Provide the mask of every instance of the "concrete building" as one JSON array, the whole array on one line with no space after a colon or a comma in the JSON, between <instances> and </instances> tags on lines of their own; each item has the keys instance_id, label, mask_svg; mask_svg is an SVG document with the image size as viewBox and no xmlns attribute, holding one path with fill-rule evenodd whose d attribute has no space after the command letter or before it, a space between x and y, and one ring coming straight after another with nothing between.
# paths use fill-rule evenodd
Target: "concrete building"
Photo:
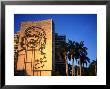
<instances>
[{"instance_id":1,"label":"concrete building","mask_svg":"<svg viewBox=\"0 0 110 89\"><path fill-rule=\"evenodd\" d=\"M51 76L53 71L55 70L55 57L54 52L55 54L54 37L55 39L54 34L53 23L52 19L48 19L48 20L37 21L33 22L22 22L21 24L20 31L15 34L14 39L14 49L15 54L14 55L15 71L21 70L25 70L27 74L27 75L34 76ZM52 56L53 54L54 56Z\"/></svg>"},{"instance_id":2,"label":"concrete building","mask_svg":"<svg viewBox=\"0 0 110 89\"><path fill-rule=\"evenodd\" d=\"M55 71L58 72L59 75L64 75L62 76L66 75L66 64L65 60L60 57L61 55L59 53L59 49L61 48L61 44L64 43L66 43L66 36L64 35L60 35L57 33L55 33Z\"/></svg>"}]
</instances>

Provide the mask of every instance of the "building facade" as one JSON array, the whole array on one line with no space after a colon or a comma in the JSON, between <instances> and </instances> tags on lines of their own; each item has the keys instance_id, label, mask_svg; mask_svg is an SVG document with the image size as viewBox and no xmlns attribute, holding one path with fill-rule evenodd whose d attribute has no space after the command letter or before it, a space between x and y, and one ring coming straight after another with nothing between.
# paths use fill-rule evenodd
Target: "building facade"
<instances>
[{"instance_id":1,"label":"building facade","mask_svg":"<svg viewBox=\"0 0 110 89\"><path fill-rule=\"evenodd\" d=\"M58 50L62 48L62 46L61 44L63 43L66 43L66 36L64 35L60 35L57 33L55 33L55 70L58 74L59 75L65 76L66 74L66 62L61 56L60 52L59 51L61 50Z\"/></svg>"},{"instance_id":2,"label":"building facade","mask_svg":"<svg viewBox=\"0 0 110 89\"><path fill-rule=\"evenodd\" d=\"M51 76L52 74L52 70L53 72L55 67L54 64L55 60L54 56L51 56L55 54L54 49L54 44L52 40L54 40L54 30L52 26L53 24L52 19L48 19L48 20L37 21L33 22L22 22L21 24L20 31L15 34L14 37L14 63L15 71L24 70L25 70L26 74L32 76Z\"/></svg>"}]
</instances>

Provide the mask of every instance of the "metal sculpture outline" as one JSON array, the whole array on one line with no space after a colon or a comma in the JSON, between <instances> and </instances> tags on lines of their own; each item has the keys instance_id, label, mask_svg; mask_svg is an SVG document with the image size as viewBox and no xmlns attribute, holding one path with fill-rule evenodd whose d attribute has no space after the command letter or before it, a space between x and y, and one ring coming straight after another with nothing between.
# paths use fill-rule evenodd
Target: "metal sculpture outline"
<instances>
[{"instance_id":1,"label":"metal sculpture outline","mask_svg":"<svg viewBox=\"0 0 110 89\"><path fill-rule=\"evenodd\" d=\"M44 67L45 66L45 62L47 62L46 57L46 52L44 52L44 50L46 47L46 39L47 41L45 29L40 28L40 27L35 26L31 26L29 27L25 30L24 36L21 38L20 46L21 45L22 50L25 50L26 56L26 58L24 60L25 63L27 59L27 53L28 49L31 49L32 51L33 56L34 54L34 60L33 58L34 62L33 63L31 58L31 67L32 71L37 70ZM40 53L42 56L43 57L38 59L36 56L35 58L35 51L41 52ZM25 64L25 68L26 70L26 66ZM34 71L33 74L34 76Z\"/></svg>"}]
</instances>

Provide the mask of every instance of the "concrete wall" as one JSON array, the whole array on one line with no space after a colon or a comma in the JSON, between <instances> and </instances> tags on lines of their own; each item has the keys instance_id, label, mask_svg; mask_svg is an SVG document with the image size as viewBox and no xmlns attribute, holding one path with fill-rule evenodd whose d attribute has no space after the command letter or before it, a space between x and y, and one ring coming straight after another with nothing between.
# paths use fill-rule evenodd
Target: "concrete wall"
<instances>
[{"instance_id":1,"label":"concrete wall","mask_svg":"<svg viewBox=\"0 0 110 89\"><path fill-rule=\"evenodd\" d=\"M29 75L33 75L33 71L34 71L34 75L49 76L53 74L51 74L52 70L52 20L50 19L46 20L33 22L23 22L21 23L21 27L19 35L18 51L19 51L18 55L17 70L24 70L22 69L26 70L27 74ZM33 48L31 48L32 44L31 45L32 39L36 41L35 43L35 47ZM43 54L38 50L42 47L43 47L43 51L42 49ZM26 30L27 32L30 36L25 37L25 36ZM25 45L21 46L21 44L22 43ZM33 35L35 34L36 36ZM25 49L22 48L24 47Z\"/></svg>"}]
</instances>

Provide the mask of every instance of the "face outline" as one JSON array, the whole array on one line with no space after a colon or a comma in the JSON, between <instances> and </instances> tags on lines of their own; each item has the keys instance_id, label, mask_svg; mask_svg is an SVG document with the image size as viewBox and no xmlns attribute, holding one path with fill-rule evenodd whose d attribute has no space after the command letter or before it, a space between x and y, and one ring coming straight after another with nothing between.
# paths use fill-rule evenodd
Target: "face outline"
<instances>
[{"instance_id":1,"label":"face outline","mask_svg":"<svg viewBox=\"0 0 110 89\"><path fill-rule=\"evenodd\" d=\"M32 27L28 27L25 31L24 35L21 39L21 46L24 50L28 50L31 49L33 54L35 52L34 56L36 54L41 55L36 57L37 58L32 58L33 62L32 60L32 70L36 70L41 69L42 68L43 70L44 64L46 61L47 63L45 50L46 44L46 38L47 40L46 36L45 29L40 28L35 26L30 26ZM34 66L34 69L33 68Z\"/></svg>"}]
</instances>

